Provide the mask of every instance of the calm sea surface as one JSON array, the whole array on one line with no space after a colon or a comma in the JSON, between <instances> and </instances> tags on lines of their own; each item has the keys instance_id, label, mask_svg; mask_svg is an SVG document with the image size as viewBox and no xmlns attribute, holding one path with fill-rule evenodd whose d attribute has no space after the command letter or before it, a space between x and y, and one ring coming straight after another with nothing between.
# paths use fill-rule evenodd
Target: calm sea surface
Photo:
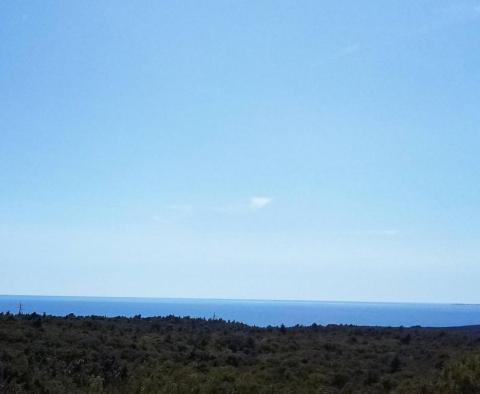
<instances>
[{"instance_id":1,"label":"calm sea surface","mask_svg":"<svg viewBox=\"0 0 480 394\"><path fill-rule=\"evenodd\" d=\"M0 297L0 312L18 312L18 307L21 302L24 312L35 312L63 316L70 313L77 315L126 316L141 315L145 317L170 315L209 318L215 317L260 326L285 324L285 326L318 324L340 324L398 326L411 326L416 325L438 327L470 325L480 324L480 305L472 304L433 304L387 303L339 302L300 301L284 301L172 299L132 298L63 297L29 296L13 296L5 295Z\"/></svg>"}]
</instances>

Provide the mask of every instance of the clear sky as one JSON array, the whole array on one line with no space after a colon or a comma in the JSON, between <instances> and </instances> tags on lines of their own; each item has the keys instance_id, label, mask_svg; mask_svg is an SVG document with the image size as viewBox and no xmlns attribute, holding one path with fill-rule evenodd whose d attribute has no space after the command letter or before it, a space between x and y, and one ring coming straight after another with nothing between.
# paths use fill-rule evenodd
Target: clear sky
<instances>
[{"instance_id":1,"label":"clear sky","mask_svg":"<svg viewBox=\"0 0 480 394\"><path fill-rule=\"evenodd\" d=\"M480 302L480 1L401 0L343 1L1 1L0 5L0 294L37 294L393 301Z\"/></svg>"}]
</instances>

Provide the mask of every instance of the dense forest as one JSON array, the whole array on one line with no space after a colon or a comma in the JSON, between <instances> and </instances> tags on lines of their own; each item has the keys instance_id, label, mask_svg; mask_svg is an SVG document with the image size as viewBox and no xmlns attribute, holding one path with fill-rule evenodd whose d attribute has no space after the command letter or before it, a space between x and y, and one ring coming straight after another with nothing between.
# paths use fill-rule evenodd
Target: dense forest
<instances>
[{"instance_id":1,"label":"dense forest","mask_svg":"<svg viewBox=\"0 0 480 394\"><path fill-rule=\"evenodd\" d=\"M471 327L452 329L337 326L255 327L233 322L175 317L135 318L76 317L72 315L64 317L41 316L37 314L17 315L0 313L0 393L375 393L480 393L480 356L479 327Z\"/></svg>"}]
</instances>

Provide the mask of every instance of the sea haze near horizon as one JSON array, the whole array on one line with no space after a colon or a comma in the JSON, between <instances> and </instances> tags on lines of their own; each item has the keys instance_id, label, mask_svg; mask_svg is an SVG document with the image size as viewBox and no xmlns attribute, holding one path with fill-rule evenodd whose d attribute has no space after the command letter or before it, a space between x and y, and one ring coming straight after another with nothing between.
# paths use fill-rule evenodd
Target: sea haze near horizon
<instances>
[{"instance_id":1,"label":"sea haze near horizon","mask_svg":"<svg viewBox=\"0 0 480 394\"><path fill-rule=\"evenodd\" d=\"M187 316L201 318L219 318L258 326L279 325L283 324L287 326L319 324L342 324L384 326L416 326L441 327L473 325L480 324L480 304L448 304L402 303L351 302L329 301L286 301L250 300L192 299L97 297L54 296L0 295L0 312L18 313L20 302L24 313L45 313L50 315L63 316L72 313L79 316L97 315L111 317L140 315L144 317L173 315L182 317Z\"/></svg>"}]
</instances>

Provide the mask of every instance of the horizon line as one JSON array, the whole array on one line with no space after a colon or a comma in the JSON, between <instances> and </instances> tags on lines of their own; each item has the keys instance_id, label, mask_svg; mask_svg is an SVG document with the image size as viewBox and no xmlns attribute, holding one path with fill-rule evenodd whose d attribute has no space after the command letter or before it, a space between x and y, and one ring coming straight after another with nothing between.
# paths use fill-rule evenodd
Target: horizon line
<instances>
[{"instance_id":1,"label":"horizon line","mask_svg":"<svg viewBox=\"0 0 480 394\"><path fill-rule=\"evenodd\" d=\"M204 297L172 297L150 296L126 296L84 295L32 294L0 294L0 297L7 297L11 298L16 297L26 297L31 298L35 297L44 298L75 298L92 299L145 300L170 300L193 301L216 301L239 302L274 302L285 303L289 302L308 303L346 303L369 304L409 304L432 305L480 305L480 302L452 302L418 301L376 301L354 300L339 300L317 299L279 299L257 298L226 298Z\"/></svg>"}]
</instances>

